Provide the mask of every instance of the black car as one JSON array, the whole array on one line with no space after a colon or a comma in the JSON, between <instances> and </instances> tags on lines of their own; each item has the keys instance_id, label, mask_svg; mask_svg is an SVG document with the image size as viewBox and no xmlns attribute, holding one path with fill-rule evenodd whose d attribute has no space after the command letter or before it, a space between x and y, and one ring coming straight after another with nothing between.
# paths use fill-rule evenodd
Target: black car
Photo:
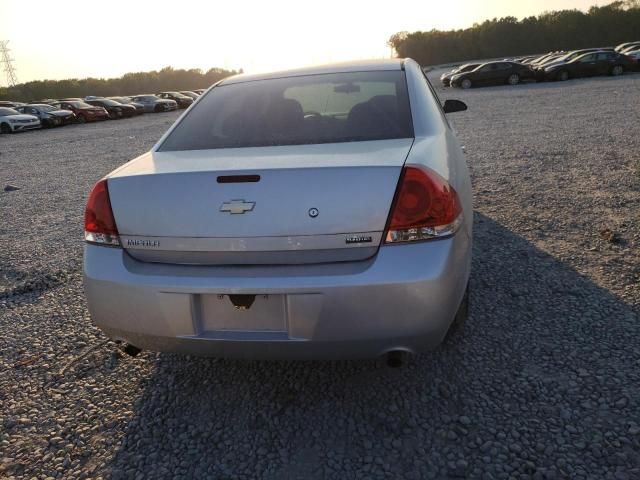
<instances>
[{"instance_id":1,"label":"black car","mask_svg":"<svg viewBox=\"0 0 640 480\"><path fill-rule=\"evenodd\" d=\"M198 94L193 91L181 91L177 93L180 93L191 98L195 101L199 96L199 94Z\"/></svg>"},{"instance_id":2,"label":"black car","mask_svg":"<svg viewBox=\"0 0 640 480\"><path fill-rule=\"evenodd\" d=\"M111 99L99 98L101 99L84 100L90 105L102 107L108 111L110 119L126 118L131 117L136 115L136 108L130 105L126 105Z\"/></svg>"},{"instance_id":3,"label":"black car","mask_svg":"<svg viewBox=\"0 0 640 480\"><path fill-rule=\"evenodd\" d=\"M473 70L455 75L450 80L451 86L459 87L466 89L476 86L505 84L516 85L523 80L529 80L535 78L533 69L527 65L520 64L515 62L499 61L495 61L482 64Z\"/></svg>"},{"instance_id":4,"label":"black car","mask_svg":"<svg viewBox=\"0 0 640 480\"><path fill-rule=\"evenodd\" d=\"M633 61L625 55L609 50L605 51L600 51L583 54L567 62L547 66L544 70L544 79L564 81L574 78L586 77L602 75L620 75L633 68Z\"/></svg>"},{"instance_id":5,"label":"black car","mask_svg":"<svg viewBox=\"0 0 640 480\"><path fill-rule=\"evenodd\" d=\"M39 118L43 127L52 127L65 125L75 123L76 119L76 115L72 111L63 109L46 104L30 104L14 108L21 113L35 116Z\"/></svg>"},{"instance_id":6,"label":"black car","mask_svg":"<svg viewBox=\"0 0 640 480\"><path fill-rule=\"evenodd\" d=\"M179 108L187 108L195 101L189 97L178 92L162 92L157 94L157 98L158 97L162 99L174 100L177 104Z\"/></svg>"},{"instance_id":7,"label":"black car","mask_svg":"<svg viewBox=\"0 0 640 480\"><path fill-rule=\"evenodd\" d=\"M537 78L544 78L544 72L545 68L557 65L558 64L563 64L567 63L576 58L584 54L589 53L601 51L614 51L610 48L588 48L568 52L561 56L553 58L538 64L534 68Z\"/></svg>"},{"instance_id":8,"label":"black car","mask_svg":"<svg viewBox=\"0 0 640 480\"><path fill-rule=\"evenodd\" d=\"M465 64L441 75L440 79L442 83L445 87L449 87L451 78L452 77L457 74L467 72L473 70L481 64L475 63L468 63L470 64Z\"/></svg>"}]
</instances>

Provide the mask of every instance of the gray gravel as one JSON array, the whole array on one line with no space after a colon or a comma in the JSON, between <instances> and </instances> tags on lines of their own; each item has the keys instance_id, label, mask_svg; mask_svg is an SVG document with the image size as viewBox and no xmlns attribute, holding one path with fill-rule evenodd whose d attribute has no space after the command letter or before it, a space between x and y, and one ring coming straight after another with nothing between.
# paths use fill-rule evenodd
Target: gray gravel
<instances>
[{"instance_id":1,"label":"gray gravel","mask_svg":"<svg viewBox=\"0 0 640 480\"><path fill-rule=\"evenodd\" d=\"M82 212L89 188L101 175L150 147L176 117L175 113L0 137L0 184L20 187L0 194L0 478L246 478L289 479L327 478L640 479L640 144L639 75L553 84L498 87L466 91L437 89L443 98L461 98L471 110L450 116L467 148L476 194L476 222L470 320L456 344L416 358L406 369L390 370L378 362L248 362L180 357L146 352L135 358L123 357L89 321L81 282Z\"/></svg>"}]
</instances>

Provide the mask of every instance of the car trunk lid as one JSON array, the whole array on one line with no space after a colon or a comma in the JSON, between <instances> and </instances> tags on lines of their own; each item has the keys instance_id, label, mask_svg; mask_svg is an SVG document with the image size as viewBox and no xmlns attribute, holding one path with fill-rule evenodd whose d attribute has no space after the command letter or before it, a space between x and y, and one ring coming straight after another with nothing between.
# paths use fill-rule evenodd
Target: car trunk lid
<instances>
[{"instance_id":1,"label":"car trunk lid","mask_svg":"<svg viewBox=\"0 0 640 480\"><path fill-rule=\"evenodd\" d=\"M412 138L333 144L148 153L112 173L108 181L113 211L123 246L130 255L142 261L189 264L293 264L359 260L374 256L380 243L401 170L412 144Z\"/></svg>"}]
</instances>

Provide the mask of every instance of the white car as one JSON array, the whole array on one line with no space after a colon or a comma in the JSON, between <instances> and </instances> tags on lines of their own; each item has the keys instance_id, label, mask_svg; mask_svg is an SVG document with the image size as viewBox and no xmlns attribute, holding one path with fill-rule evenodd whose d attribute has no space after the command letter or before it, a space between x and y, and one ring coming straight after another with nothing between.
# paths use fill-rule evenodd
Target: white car
<instances>
[{"instance_id":1,"label":"white car","mask_svg":"<svg viewBox=\"0 0 640 480\"><path fill-rule=\"evenodd\" d=\"M633 60L637 63L640 62L640 48L625 52L624 54Z\"/></svg>"},{"instance_id":2,"label":"white car","mask_svg":"<svg viewBox=\"0 0 640 480\"><path fill-rule=\"evenodd\" d=\"M37 116L26 114L22 114L11 108L4 108L0 108L0 133L13 133L27 130L31 130L41 128L41 123Z\"/></svg>"}]
</instances>

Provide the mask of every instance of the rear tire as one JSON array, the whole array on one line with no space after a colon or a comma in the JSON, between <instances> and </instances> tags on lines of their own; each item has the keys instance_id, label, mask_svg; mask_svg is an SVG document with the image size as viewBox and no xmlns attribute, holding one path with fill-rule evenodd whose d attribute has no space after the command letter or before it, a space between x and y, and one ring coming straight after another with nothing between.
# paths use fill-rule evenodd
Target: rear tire
<instances>
[{"instance_id":1,"label":"rear tire","mask_svg":"<svg viewBox=\"0 0 640 480\"><path fill-rule=\"evenodd\" d=\"M624 67L621 65L616 65L612 68L611 73L611 75L614 76L619 76L623 74L624 72Z\"/></svg>"},{"instance_id":2,"label":"rear tire","mask_svg":"<svg viewBox=\"0 0 640 480\"><path fill-rule=\"evenodd\" d=\"M460 336L461 335L469 313L469 284L467 284L464 295L454 318L445 336L443 343L446 345L453 345Z\"/></svg>"},{"instance_id":3,"label":"rear tire","mask_svg":"<svg viewBox=\"0 0 640 480\"><path fill-rule=\"evenodd\" d=\"M471 88L472 84L471 80L467 78L464 78L461 82L460 84L462 89L467 89Z\"/></svg>"},{"instance_id":4,"label":"rear tire","mask_svg":"<svg viewBox=\"0 0 640 480\"><path fill-rule=\"evenodd\" d=\"M565 70L561 70L563 71L558 72L556 76L556 79L560 81L567 81L569 78L569 72Z\"/></svg>"},{"instance_id":5,"label":"rear tire","mask_svg":"<svg viewBox=\"0 0 640 480\"><path fill-rule=\"evenodd\" d=\"M8 124L4 123L3 122L0 126L0 132L4 134L11 133L12 133L12 129L11 128Z\"/></svg>"},{"instance_id":6,"label":"rear tire","mask_svg":"<svg viewBox=\"0 0 640 480\"><path fill-rule=\"evenodd\" d=\"M78 115L76 118L76 123L81 124L87 123L86 122L86 118L82 115Z\"/></svg>"},{"instance_id":7,"label":"rear tire","mask_svg":"<svg viewBox=\"0 0 640 480\"><path fill-rule=\"evenodd\" d=\"M519 75L514 73L515 74L511 74L507 79L507 83L510 85L514 86L520 83L520 77Z\"/></svg>"}]
</instances>

